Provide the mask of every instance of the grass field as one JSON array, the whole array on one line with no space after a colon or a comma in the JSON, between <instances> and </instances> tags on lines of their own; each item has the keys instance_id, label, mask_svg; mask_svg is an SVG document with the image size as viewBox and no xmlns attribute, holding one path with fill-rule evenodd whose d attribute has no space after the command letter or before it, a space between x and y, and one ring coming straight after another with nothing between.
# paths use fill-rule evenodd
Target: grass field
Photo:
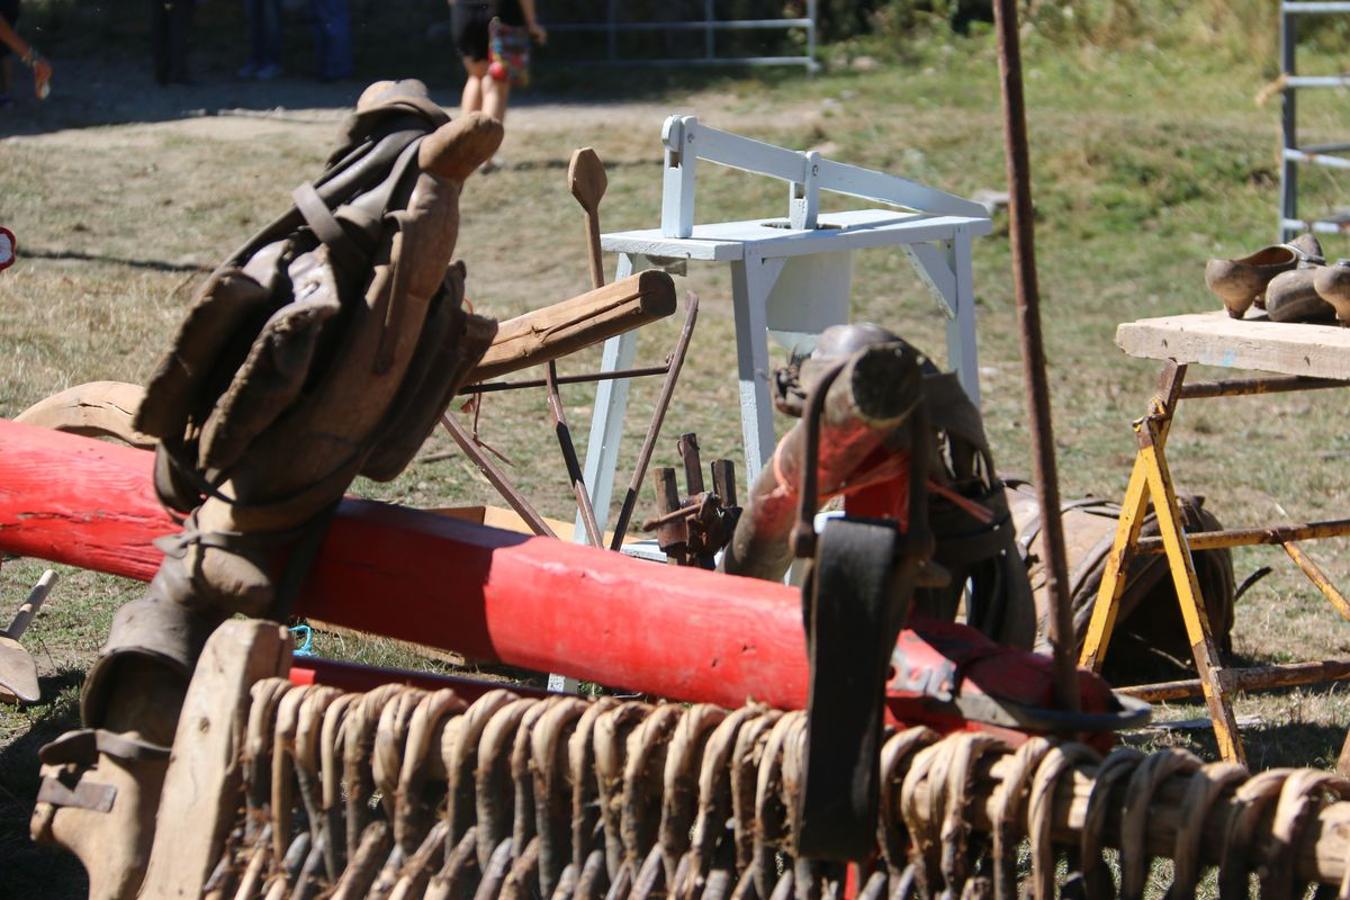
<instances>
[{"instance_id":1,"label":"grass field","mask_svg":"<svg viewBox=\"0 0 1350 900\"><path fill-rule=\"evenodd\" d=\"M317 173L357 83L318 87L291 79L265 89L217 82L159 93L130 65L57 58L59 92L44 110L25 103L0 119L0 222L18 233L23 259L0 277L0 415L8 416L65 387L95 379L143 381L206 269L283 206L292 187ZM1026 53L1042 291L1063 493L1119 496L1134 447L1129 421L1144 412L1157 367L1125 358L1111 342L1116 323L1145 316L1216 308L1201 279L1206 257L1249 253L1274 237L1279 106L1252 100L1272 74L1266 61L1246 63L1204 47L1065 48L1032 38ZM609 164L610 189L600 212L606 230L653 226L659 211L659 130L664 114L689 111L712 124L967 193L1004 184L993 41L979 35L906 47L898 56L870 44L833 48L831 69L820 76L717 77L675 87L644 82L639 102L606 80L575 96L541 94L511 112L503 171L472 180L465 190L459 252L468 265L470 295L477 311L504 317L588 287L580 212L565 189L565 163L573 147L592 145ZM1169 446L1181 489L1199 494L1228 526L1336 517L1350 502L1350 427L1338 391L1234 400L1184 408ZM62 571L63 579L28 636L49 698L34 707L0 709L0 896L76 896L81 874L66 858L33 848L24 835L37 781L35 748L72 723L82 672L93 659L115 608L137 592L137 585L84 572ZM1347 655L1350 629L1277 551L1244 550L1234 556L1239 580L1262 564L1277 566L1239 604L1235 655L1258 664ZM696 431L706 454L739 456L729 281L719 269L692 267L686 285L702 296L704 312L656 461L670 465L678 432ZM1030 467L1005 221L975 247L985 422L1004 473L1026 473ZM1350 701L1342 688L1242 698L1237 713L1260 721L1243 732L1253 767L1330 764L1350 723ZM495 395L485 404L481 436L513 462L512 474L546 514L571 518L571 501L552 442L542 393ZM882 322L941 359L943 320L900 254L861 253L854 281L854 317ZM421 506L494 502L491 490L466 460L455 456L415 464L396 483L355 485L361 495ZM781 185L708 166L700 174L700 221L783 214ZM1309 141L1343 138L1350 128L1343 91L1304 104L1303 125ZM407 665L406 653L386 644L319 635L318 652ZM630 466L656 385L636 385L621 471ZM15 606L42 565L24 560L4 565L3 606ZM1343 540L1309 547L1334 580L1348 581L1350 563ZM1310 208L1345 198L1345 182L1315 171L1307 179ZM646 329L639 357L655 363L673 342L677 322ZM1203 731L1140 734L1140 743L1183 743L1211 757L1214 744ZM584 444L592 393L580 386L565 391L579 444ZM1203 706L1159 709L1159 719L1203 716ZM442 75L430 79L439 99L451 103L453 85ZM438 458L452 445L437 434L423 453ZM1350 241L1331 239L1327 256L1350 256ZM593 357L567 361L565 372L593 367Z\"/></svg>"}]
</instances>

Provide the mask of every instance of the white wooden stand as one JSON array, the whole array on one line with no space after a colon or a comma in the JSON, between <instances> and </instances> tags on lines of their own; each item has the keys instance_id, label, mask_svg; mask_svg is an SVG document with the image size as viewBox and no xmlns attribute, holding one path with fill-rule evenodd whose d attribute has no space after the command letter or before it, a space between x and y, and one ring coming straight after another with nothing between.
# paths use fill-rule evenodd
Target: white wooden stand
<instances>
[{"instance_id":1,"label":"white wooden stand","mask_svg":"<svg viewBox=\"0 0 1350 900\"><path fill-rule=\"evenodd\" d=\"M771 334L795 352L809 352L816 336L828 326L848 322L852 256L855 250L901 247L947 313L948 362L977 406L979 397L971 238L990 233L991 223L982 205L900 178L822 159L818 154L792 151L700 125L694 117L670 117L664 126L665 163L662 228L603 234L602 248L619 255L616 278L677 259L727 264L731 267L747 486L752 483L775 447L768 338ZM699 158L779 179L789 183L789 217L694 226L694 178ZM599 382L584 472L601 530L607 521L628 395L627 379ZM829 214L818 213L819 190L828 190L915 210L869 209ZM633 366L637 334L630 332L605 344L602 367L606 372Z\"/></svg>"}]
</instances>

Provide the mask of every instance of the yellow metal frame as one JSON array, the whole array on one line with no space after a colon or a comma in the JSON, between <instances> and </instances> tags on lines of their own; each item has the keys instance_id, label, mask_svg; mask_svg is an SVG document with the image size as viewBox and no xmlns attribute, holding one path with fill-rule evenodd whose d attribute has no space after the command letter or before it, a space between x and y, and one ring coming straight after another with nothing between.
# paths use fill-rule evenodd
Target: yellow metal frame
<instances>
[{"instance_id":1,"label":"yellow metal frame","mask_svg":"<svg viewBox=\"0 0 1350 900\"><path fill-rule=\"evenodd\" d=\"M1080 665L1097 672L1101 669L1117 618L1130 558L1140 551L1141 526L1152 503L1200 681L1200 686L1211 716L1220 754L1226 760L1246 764L1245 755L1231 706L1230 687L1235 671L1223 668L1209 625L1192 558L1192 550L1179 515L1179 505L1165 453L1165 444L1182 390L1186 366L1168 362L1147 415L1133 424L1139 446L1123 502L1118 525L1080 657ZM1292 540L1270 541L1268 532L1257 530L1207 533L1201 543L1208 549L1278 542L1344 618L1350 619L1350 604L1322 571ZM1311 536L1350 534L1350 524L1339 522L1297 529ZM1224 396L1241 394L1200 394L1196 396ZM1271 686L1284 683L1271 678Z\"/></svg>"}]
</instances>

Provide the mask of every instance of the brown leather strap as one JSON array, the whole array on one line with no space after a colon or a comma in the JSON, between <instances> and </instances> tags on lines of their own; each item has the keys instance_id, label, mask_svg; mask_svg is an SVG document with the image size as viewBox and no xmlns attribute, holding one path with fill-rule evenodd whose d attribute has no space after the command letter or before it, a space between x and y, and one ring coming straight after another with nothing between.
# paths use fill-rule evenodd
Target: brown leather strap
<instances>
[{"instance_id":1,"label":"brown leather strap","mask_svg":"<svg viewBox=\"0 0 1350 900\"><path fill-rule=\"evenodd\" d=\"M82 729L65 733L39 750L39 758L44 764L55 765L73 764L79 766L91 766L97 764L99 753L123 760L150 760L167 759L171 748L101 729Z\"/></svg>"}]
</instances>

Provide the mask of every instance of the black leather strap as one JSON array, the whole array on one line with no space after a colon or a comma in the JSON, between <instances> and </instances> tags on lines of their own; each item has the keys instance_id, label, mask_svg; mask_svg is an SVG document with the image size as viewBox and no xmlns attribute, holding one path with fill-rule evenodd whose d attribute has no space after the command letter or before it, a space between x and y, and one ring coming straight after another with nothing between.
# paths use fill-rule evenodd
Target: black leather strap
<instances>
[{"instance_id":1,"label":"black leather strap","mask_svg":"<svg viewBox=\"0 0 1350 900\"><path fill-rule=\"evenodd\" d=\"M882 730L882 705L891 655L907 609L907 598L895 597L895 566L903 539L892 524L833 518L820 535L812 574L804 588L804 610L810 673L804 786L798 802L797 854L815 859L847 860L867 857L874 840L877 805L878 762Z\"/></svg>"}]
</instances>

